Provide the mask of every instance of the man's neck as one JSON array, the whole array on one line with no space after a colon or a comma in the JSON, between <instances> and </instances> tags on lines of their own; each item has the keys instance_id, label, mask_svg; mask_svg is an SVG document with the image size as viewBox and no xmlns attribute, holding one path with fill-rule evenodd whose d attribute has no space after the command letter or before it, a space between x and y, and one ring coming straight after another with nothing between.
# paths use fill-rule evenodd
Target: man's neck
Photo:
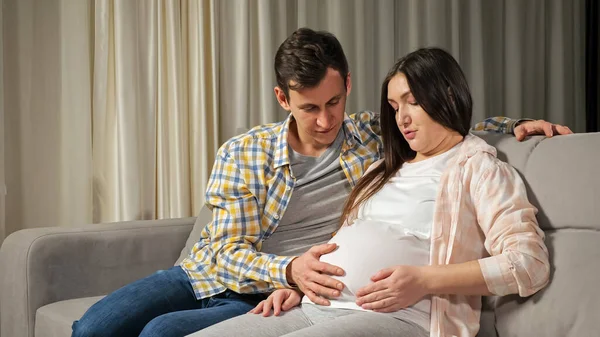
<instances>
[{"instance_id":1,"label":"man's neck","mask_svg":"<svg viewBox=\"0 0 600 337\"><path fill-rule=\"evenodd\" d=\"M288 135L288 142L292 149L296 152L305 156L318 157L322 155L327 149L332 144L327 144L327 145L316 143L313 138L308 135L302 133L298 130L296 122L293 119L290 123Z\"/></svg>"}]
</instances>

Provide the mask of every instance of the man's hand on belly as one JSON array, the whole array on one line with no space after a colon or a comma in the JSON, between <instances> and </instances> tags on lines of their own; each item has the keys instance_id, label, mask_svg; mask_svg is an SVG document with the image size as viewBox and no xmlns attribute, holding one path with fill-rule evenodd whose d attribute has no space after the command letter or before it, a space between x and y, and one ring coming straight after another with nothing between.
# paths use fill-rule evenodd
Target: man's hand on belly
<instances>
[{"instance_id":1,"label":"man's hand on belly","mask_svg":"<svg viewBox=\"0 0 600 337\"><path fill-rule=\"evenodd\" d=\"M325 297L339 297L344 286L343 283L329 276L329 275L340 276L344 276L344 271L339 267L323 262L319 260L322 255L332 252L338 246L335 244L321 244L313 247L305 253L293 260L288 266L286 271L286 275L288 283L297 285L304 294L314 303L327 306L331 303Z\"/></svg>"},{"instance_id":2,"label":"man's hand on belly","mask_svg":"<svg viewBox=\"0 0 600 337\"><path fill-rule=\"evenodd\" d=\"M422 267L403 265L384 269L375 274L371 279L372 283L358 290L356 303L364 309L371 310L378 312L393 312L410 306L416 303L428 294L422 271Z\"/></svg>"}]
</instances>

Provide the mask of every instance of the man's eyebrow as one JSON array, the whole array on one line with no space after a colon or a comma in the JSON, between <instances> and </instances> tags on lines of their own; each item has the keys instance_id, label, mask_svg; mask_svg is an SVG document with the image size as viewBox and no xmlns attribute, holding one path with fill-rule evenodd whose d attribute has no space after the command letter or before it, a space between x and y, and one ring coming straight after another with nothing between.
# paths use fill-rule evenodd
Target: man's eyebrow
<instances>
[{"instance_id":1,"label":"man's eyebrow","mask_svg":"<svg viewBox=\"0 0 600 337\"><path fill-rule=\"evenodd\" d=\"M298 106L299 109L301 109L305 110L309 108L316 107L318 106L312 103L306 103ZM341 99L341 97L344 95L342 94L338 94L330 99L328 102L329 103L333 101Z\"/></svg>"},{"instance_id":2,"label":"man's eyebrow","mask_svg":"<svg viewBox=\"0 0 600 337\"><path fill-rule=\"evenodd\" d=\"M328 102L332 102L331 101L342 99L341 98L343 94L339 94L331 98Z\"/></svg>"},{"instance_id":3,"label":"man's eyebrow","mask_svg":"<svg viewBox=\"0 0 600 337\"><path fill-rule=\"evenodd\" d=\"M311 103L304 103L306 104L299 105L298 108L304 110L308 109L309 108L316 107L316 105Z\"/></svg>"}]
</instances>

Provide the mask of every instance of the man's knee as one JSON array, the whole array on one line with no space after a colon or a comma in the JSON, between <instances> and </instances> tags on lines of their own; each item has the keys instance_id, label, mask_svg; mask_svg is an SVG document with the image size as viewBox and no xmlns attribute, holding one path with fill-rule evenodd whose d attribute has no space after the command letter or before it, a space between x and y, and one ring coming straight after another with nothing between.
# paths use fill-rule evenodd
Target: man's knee
<instances>
[{"instance_id":1,"label":"man's knee","mask_svg":"<svg viewBox=\"0 0 600 337\"><path fill-rule=\"evenodd\" d=\"M93 311L91 312L86 312L82 318L72 324L72 333L71 337L86 337L109 336L120 336L137 335L143 326L139 326L138 322L134 320L129 320L113 315L110 317L101 312Z\"/></svg>"},{"instance_id":2,"label":"man's knee","mask_svg":"<svg viewBox=\"0 0 600 337\"><path fill-rule=\"evenodd\" d=\"M99 324L95 324L86 320L82 320L73 322L72 329L72 333L71 337L92 337L107 336L106 331L102 330Z\"/></svg>"},{"instance_id":3,"label":"man's knee","mask_svg":"<svg viewBox=\"0 0 600 337\"><path fill-rule=\"evenodd\" d=\"M139 336L140 337L165 337L178 336L178 333L177 333L179 326L182 322L177 323L177 322L173 320L170 314L164 314L153 319L145 326Z\"/></svg>"}]
</instances>

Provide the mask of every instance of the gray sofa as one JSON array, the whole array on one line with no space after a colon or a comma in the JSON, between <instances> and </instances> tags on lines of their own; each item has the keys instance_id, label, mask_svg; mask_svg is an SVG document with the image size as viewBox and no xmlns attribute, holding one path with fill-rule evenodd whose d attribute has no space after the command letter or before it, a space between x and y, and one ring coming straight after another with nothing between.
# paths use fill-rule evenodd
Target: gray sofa
<instances>
[{"instance_id":1,"label":"gray sofa","mask_svg":"<svg viewBox=\"0 0 600 337\"><path fill-rule=\"evenodd\" d=\"M530 298L522 299L512 296L485 299L480 336L544 336L553 337L578 336L600 336L600 279L600 133L594 134L581 134L551 138L533 137L522 143L515 142L514 137L494 134L478 134L499 149L499 157L515 166L527 182L532 202L540 208L539 221L546 234L553 267L549 286ZM69 336L72 321L78 319L86 309L103 295L123 285L159 270L168 268L185 256L199 235L201 228L210 220L210 214L205 208L197 218L150 221L138 221L70 228L59 227L22 230L11 235L5 240L0 250L0 329L2 337L32 337Z\"/></svg>"}]
</instances>

